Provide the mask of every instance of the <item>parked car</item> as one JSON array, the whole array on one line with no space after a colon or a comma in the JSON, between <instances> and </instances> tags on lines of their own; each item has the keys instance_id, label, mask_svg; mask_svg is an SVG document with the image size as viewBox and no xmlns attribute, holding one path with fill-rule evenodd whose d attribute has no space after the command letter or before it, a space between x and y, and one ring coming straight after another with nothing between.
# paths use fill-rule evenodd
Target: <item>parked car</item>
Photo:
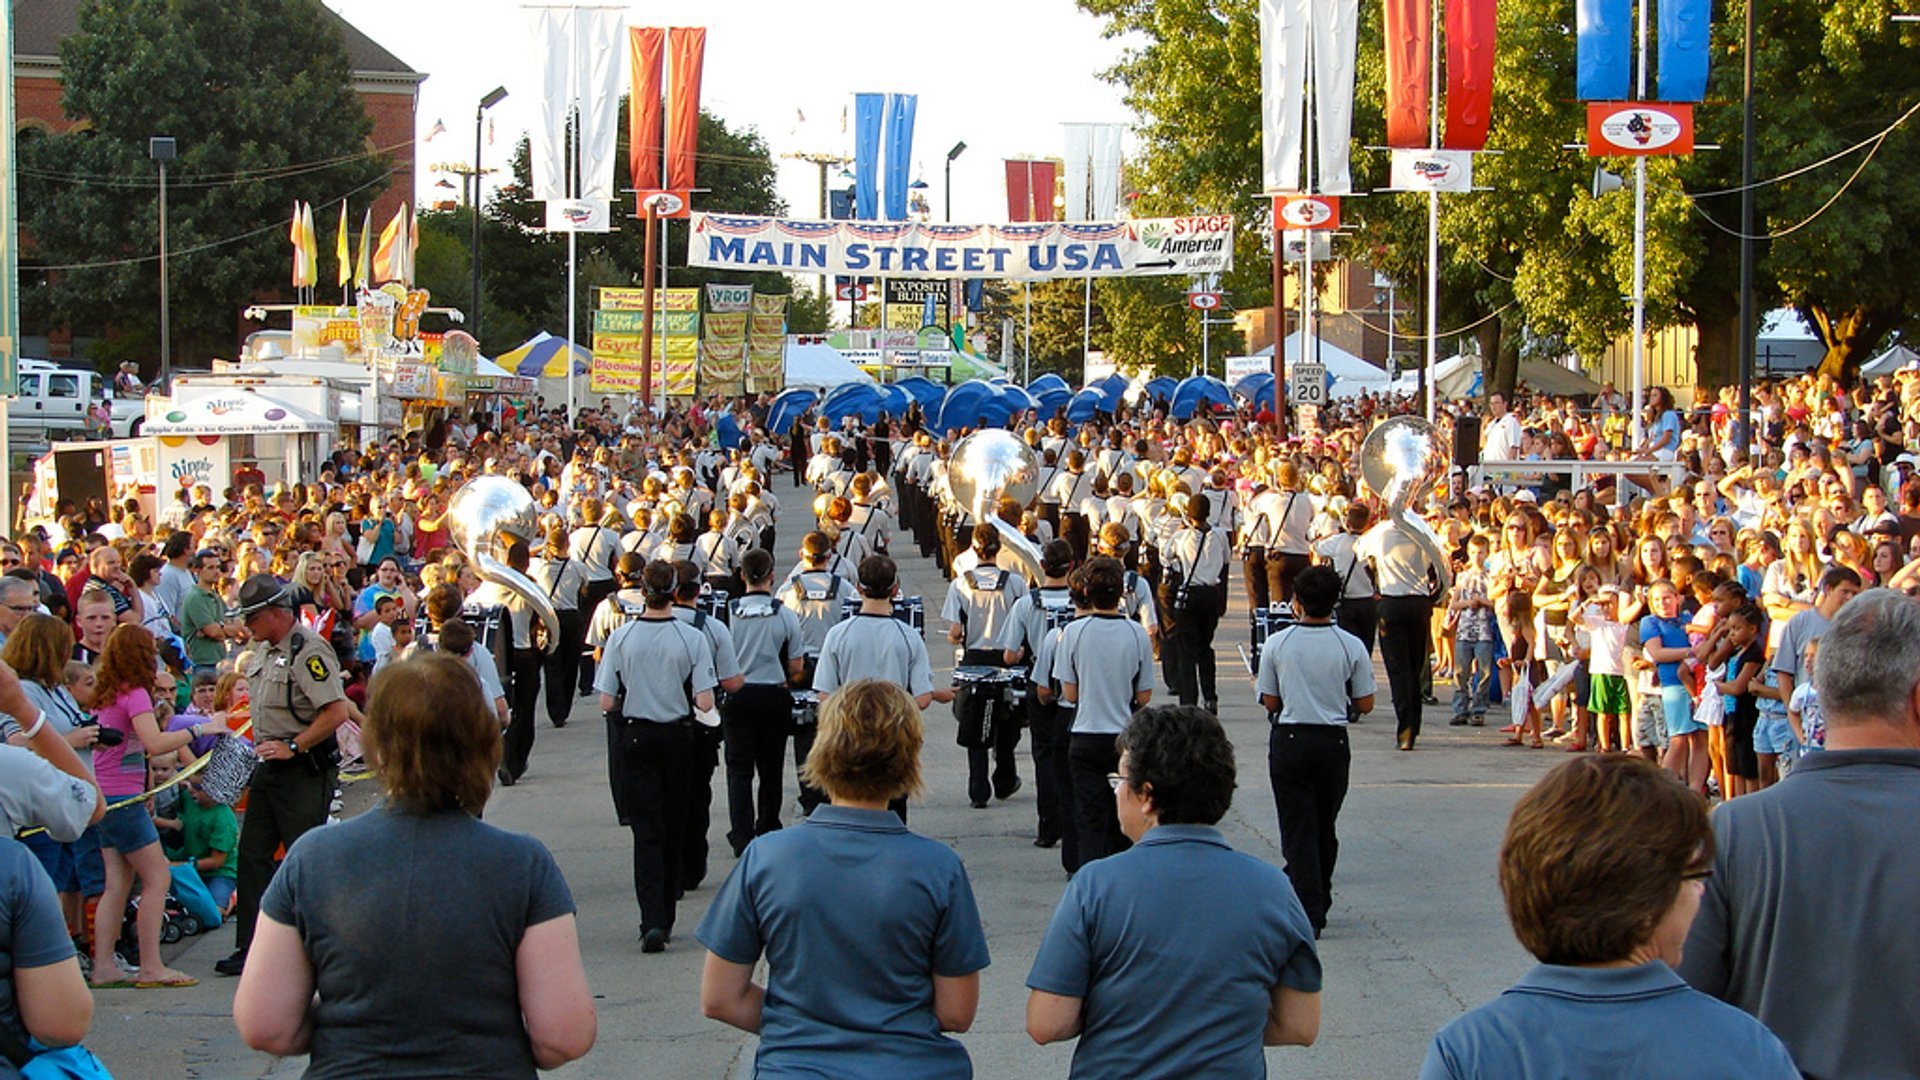
<instances>
[{"instance_id":1,"label":"parked car","mask_svg":"<svg viewBox=\"0 0 1920 1080\"><path fill-rule=\"evenodd\" d=\"M89 434L88 411L108 393L109 379L92 369L63 367L49 360L20 359L16 394L8 403L9 428L15 438L29 440L79 437ZM106 396L110 414L109 431L98 432L96 437L129 437L139 434L145 418L143 399L135 397Z\"/></svg>"}]
</instances>

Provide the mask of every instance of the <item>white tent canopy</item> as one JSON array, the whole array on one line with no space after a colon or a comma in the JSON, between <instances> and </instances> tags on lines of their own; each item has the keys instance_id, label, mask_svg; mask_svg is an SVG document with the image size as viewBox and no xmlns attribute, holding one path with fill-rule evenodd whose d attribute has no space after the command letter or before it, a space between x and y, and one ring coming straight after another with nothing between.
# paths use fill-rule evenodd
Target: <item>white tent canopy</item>
<instances>
[{"instance_id":1,"label":"white tent canopy","mask_svg":"<svg viewBox=\"0 0 1920 1080\"><path fill-rule=\"evenodd\" d=\"M790 342L786 348L785 361L785 384L787 388L801 387L822 390L830 389L848 383L874 384L874 378L863 371L832 346L822 343L799 344Z\"/></svg>"},{"instance_id":2,"label":"white tent canopy","mask_svg":"<svg viewBox=\"0 0 1920 1080\"><path fill-rule=\"evenodd\" d=\"M1529 359L1521 361L1518 372L1518 385L1550 394L1574 396L1598 394L1602 388L1583 374L1546 360ZM1441 361L1435 366L1433 380L1440 398L1448 399L1477 396L1484 390L1479 378L1482 370L1480 357L1469 354L1461 354ZM1419 370L1415 368L1401 374L1393 384L1394 392L1411 394L1418 391Z\"/></svg>"},{"instance_id":3,"label":"white tent canopy","mask_svg":"<svg viewBox=\"0 0 1920 1080\"><path fill-rule=\"evenodd\" d=\"M1896 344L1861 366L1860 371L1861 375L1867 377L1877 377L1888 374L1913 366L1920 366L1920 354L1902 344Z\"/></svg>"},{"instance_id":4,"label":"white tent canopy","mask_svg":"<svg viewBox=\"0 0 1920 1080\"><path fill-rule=\"evenodd\" d=\"M1354 397L1366 392L1381 392L1387 389L1390 379L1386 371L1323 338L1316 340L1311 359L1323 363L1333 380L1331 393L1335 397ZM1297 331L1284 339L1283 364L1289 369L1300 357L1303 335ZM1271 358L1274 349L1270 344L1252 355Z\"/></svg>"},{"instance_id":5,"label":"white tent canopy","mask_svg":"<svg viewBox=\"0 0 1920 1080\"><path fill-rule=\"evenodd\" d=\"M165 412L150 418L142 429L146 435L223 435L240 434L273 435L334 432L339 428L335 422L290 404L267 397L249 388L236 388L168 406Z\"/></svg>"}]
</instances>

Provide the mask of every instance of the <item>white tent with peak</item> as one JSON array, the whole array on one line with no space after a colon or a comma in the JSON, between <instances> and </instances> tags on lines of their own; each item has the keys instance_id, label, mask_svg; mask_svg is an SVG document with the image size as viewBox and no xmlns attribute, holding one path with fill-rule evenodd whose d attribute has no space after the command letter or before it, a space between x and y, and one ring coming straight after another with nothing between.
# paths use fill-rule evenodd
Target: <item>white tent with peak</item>
<instances>
[{"instance_id":1,"label":"white tent with peak","mask_svg":"<svg viewBox=\"0 0 1920 1080\"><path fill-rule=\"evenodd\" d=\"M1310 360L1324 364L1333 382L1330 394L1334 397L1354 397L1366 392L1384 392L1391 379L1386 371L1321 337L1316 340ZM1296 331L1284 340L1283 363L1289 369L1299 359L1304 335ZM1253 357L1268 358L1259 370L1270 370L1273 347L1269 345L1254 353ZM1233 372L1238 364L1244 364L1245 358L1229 358L1229 373Z\"/></svg>"}]
</instances>

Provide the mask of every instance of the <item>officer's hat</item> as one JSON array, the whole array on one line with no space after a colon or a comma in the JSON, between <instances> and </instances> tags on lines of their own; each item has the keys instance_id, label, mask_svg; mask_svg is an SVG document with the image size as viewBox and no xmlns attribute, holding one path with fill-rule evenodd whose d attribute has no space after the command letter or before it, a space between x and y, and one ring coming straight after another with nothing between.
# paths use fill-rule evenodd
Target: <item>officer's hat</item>
<instances>
[{"instance_id":1,"label":"officer's hat","mask_svg":"<svg viewBox=\"0 0 1920 1080\"><path fill-rule=\"evenodd\" d=\"M242 583L238 590L235 614L243 618L261 610L273 607L293 607L293 590L270 574L263 573L251 576Z\"/></svg>"}]
</instances>

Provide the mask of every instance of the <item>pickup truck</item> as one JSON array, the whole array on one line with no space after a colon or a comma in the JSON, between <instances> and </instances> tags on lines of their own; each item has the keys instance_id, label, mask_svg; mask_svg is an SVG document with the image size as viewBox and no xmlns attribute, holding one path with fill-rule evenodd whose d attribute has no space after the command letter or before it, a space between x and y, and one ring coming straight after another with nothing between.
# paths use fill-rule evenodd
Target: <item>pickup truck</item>
<instances>
[{"instance_id":1,"label":"pickup truck","mask_svg":"<svg viewBox=\"0 0 1920 1080\"><path fill-rule=\"evenodd\" d=\"M8 400L9 428L13 438L33 441L85 437L88 433L87 411L110 384L105 376L91 369L62 367L48 360L20 359L16 395ZM98 437L130 437L138 435L146 417L142 398L110 397L111 431Z\"/></svg>"}]
</instances>

